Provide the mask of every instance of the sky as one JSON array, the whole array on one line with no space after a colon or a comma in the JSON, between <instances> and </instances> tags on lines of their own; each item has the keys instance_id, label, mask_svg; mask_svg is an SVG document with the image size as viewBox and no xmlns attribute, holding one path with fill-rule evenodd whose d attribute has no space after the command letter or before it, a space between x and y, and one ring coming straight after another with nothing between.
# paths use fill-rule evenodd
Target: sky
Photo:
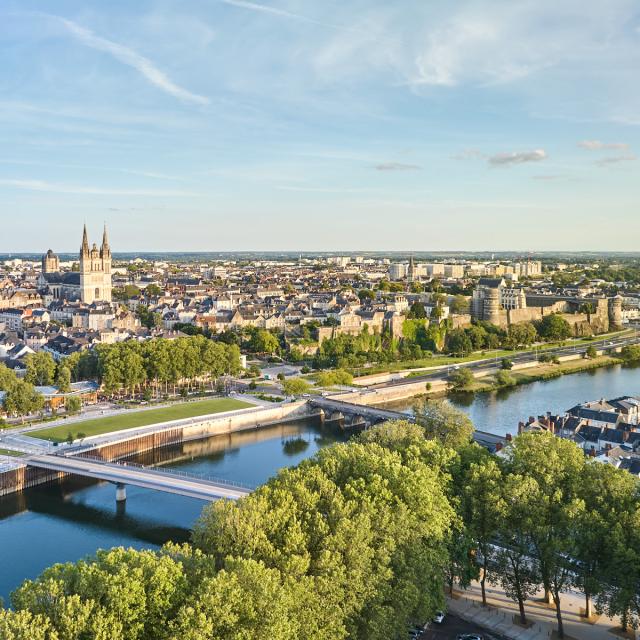
<instances>
[{"instance_id":1,"label":"sky","mask_svg":"<svg viewBox=\"0 0 640 640\"><path fill-rule=\"evenodd\" d=\"M355 250L510 250L640 250L640 4L635 0L438 0L109 0L3 0L0 4L0 252L77 250L85 221L96 242L106 221L114 251Z\"/></svg>"}]
</instances>

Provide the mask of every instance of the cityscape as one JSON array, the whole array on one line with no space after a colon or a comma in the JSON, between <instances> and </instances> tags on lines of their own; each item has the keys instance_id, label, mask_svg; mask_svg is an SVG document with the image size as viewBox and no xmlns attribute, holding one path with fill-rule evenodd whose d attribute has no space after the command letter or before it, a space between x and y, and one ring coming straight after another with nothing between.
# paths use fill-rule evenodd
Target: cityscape
<instances>
[{"instance_id":1,"label":"cityscape","mask_svg":"<svg viewBox=\"0 0 640 640\"><path fill-rule=\"evenodd\" d=\"M640 634L640 221L637 212L637 82L640 11L626 0L582 3L414 2L309 3L302 0L126 3L11 1L0 9L0 48L9 62L0 72L0 207L0 640L579 640L636 639Z\"/></svg>"}]
</instances>

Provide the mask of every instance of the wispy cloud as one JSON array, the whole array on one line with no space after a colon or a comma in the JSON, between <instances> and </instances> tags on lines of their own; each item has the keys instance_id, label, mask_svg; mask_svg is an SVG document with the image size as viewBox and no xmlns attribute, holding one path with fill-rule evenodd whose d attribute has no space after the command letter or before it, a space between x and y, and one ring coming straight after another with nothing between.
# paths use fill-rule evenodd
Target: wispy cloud
<instances>
[{"instance_id":1,"label":"wispy cloud","mask_svg":"<svg viewBox=\"0 0 640 640\"><path fill-rule=\"evenodd\" d=\"M542 149L536 149L531 151L506 153L501 153L488 157L488 163L493 166L508 166L518 164L541 161L547 158L546 152Z\"/></svg>"},{"instance_id":2,"label":"wispy cloud","mask_svg":"<svg viewBox=\"0 0 640 640\"><path fill-rule=\"evenodd\" d=\"M628 149L629 145L626 143L607 143L597 140L584 140L578 143L579 147L589 150L621 150Z\"/></svg>"},{"instance_id":3,"label":"wispy cloud","mask_svg":"<svg viewBox=\"0 0 640 640\"><path fill-rule=\"evenodd\" d=\"M202 105L210 104L209 98L193 93L181 87L172 81L164 72L157 68L153 62L130 48L97 35L92 31L73 21L59 16L44 14L63 24L70 34L85 46L108 54L120 62L135 69L149 82L163 91L185 102Z\"/></svg>"},{"instance_id":4,"label":"wispy cloud","mask_svg":"<svg viewBox=\"0 0 640 640\"><path fill-rule=\"evenodd\" d=\"M637 160L637 156L634 154L627 154L623 155L613 156L603 158L597 161L596 160L596 165L603 167L614 164L618 164Z\"/></svg>"},{"instance_id":5,"label":"wispy cloud","mask_svg":"<svg viewBox=\"0 0 640 640\"><path fill-rule=\"evenodd\" d=\"M314 19L307 16L271 6L253 2L246 0L221 0L222 3L240 8L281 17L341 31L352 31L351 27L342 26Z\"/></svg>"},{"instance_id":6,"label":"wispy cloud","mask_svg":"<svg viewBox=\"0 0 640 640\"><path fill-rule=\"evenodd\" d=\"M380 171L410 171L419 170L423 167L415 164L410 164L395 162L387 162L385 163L381 163L374 166L375 170Z\"/></svg>"},{"instance_id":7,"label":"wispy cloud","mask_svg":"<svg viewBox=\"0 0 640 640\"><path fill-rule=\"evenodd\" d=\"M38 180L24 179L0 179L0 186L4 186L23 190L78 195L100 195L123 196L171 197L194 197L200 195L193 192L177 190L132 189L105 188L101 187L63 184Z\"/></svg>"}]
</instances>

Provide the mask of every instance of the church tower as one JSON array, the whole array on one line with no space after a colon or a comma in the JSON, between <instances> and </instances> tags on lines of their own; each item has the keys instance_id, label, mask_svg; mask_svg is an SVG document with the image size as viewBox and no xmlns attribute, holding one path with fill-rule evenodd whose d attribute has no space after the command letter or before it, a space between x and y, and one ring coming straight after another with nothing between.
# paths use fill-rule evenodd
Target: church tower
<instances>
[{"instance_id":1,"label":"church tower","mask_svg":"<svg viewBox=\"0 0 640 640\"><path fill-rule=\"evenodd\" d=\"M79 258L80 272L80 289L82 302L88 304L96 302L111 302L112 283L111 278L111 266L112 258L108 238L106 226L104 227L102 245L99 250L94 242L90 250L87 232L85 224Z\"/></svg>"}]
</instances>

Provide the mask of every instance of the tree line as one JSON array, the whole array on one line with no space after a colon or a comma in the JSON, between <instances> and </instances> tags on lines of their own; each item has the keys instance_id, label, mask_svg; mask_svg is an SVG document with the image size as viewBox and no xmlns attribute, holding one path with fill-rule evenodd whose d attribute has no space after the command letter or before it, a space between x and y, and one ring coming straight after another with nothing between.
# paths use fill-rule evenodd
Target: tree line
<instances>
[{"instance_id":1,"label":"tree line","mask_svg":"<svg viewBox=\"0 0 640 640\"><path fill-rule=\"evenodd\" d=\"M112 344L100 344L91 349L71 355L66 361L75 380L92 379L99 381L105 393L110 395L138 393L144 391L167 393L170 386L174 392L179 384L190 390L206 383L214 384L218 378L225 374L237 374L240 370L240 351L237 346L211 340L202 335L196 335L171 339L157 338L140 342L133 340Z\"/></svg>"},{"instance_id":2,"label":"tree line","mask_svg":"<svg viewBox=\"0 0 640 640\"><path fill-rule=\"evenodd\" d=\"M0 637L16 640L55 640L78 637L131 640L241 640L248 637L293 640L313 637L322 640L405 639L408 624L422 623L444 606L444 591L479 578L485 602L487 583L501 585L526 619L526 602L541 587L556 604L559 632L562 638L561 594L572 586L583 590L587 610L593 600L598 611L622 617L623 626L638 627L640 608L637 586L640 582L640 515L637 479L625 472L589 460L577 446L548 434L519 435L500 458L471 442L473 427L467 416L445 403L421 402L416 408L417 424L397 420L371 429L350 442L327 447L296 467L284 469L251 495L237 502L219 501L206 506L194 530L191 544L165 546L160 552L113 549L79 562L54 565L34 581L27 581L11 595L12 610L0 611Z\"/></svg>"}]
</instances>

